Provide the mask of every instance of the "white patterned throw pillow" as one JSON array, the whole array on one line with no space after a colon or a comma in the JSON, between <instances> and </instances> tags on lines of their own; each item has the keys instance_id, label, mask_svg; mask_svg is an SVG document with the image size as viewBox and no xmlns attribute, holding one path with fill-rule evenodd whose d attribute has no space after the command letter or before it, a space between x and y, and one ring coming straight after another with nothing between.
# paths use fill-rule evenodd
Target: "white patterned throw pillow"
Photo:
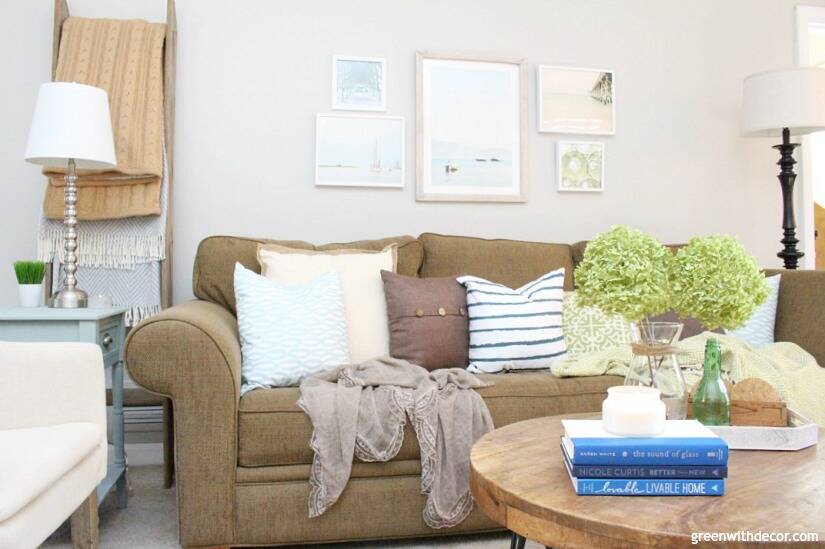
<instances>
[{"instance_id":1,"label":"white patterned throw pillow","mask_svg":"<svg viewBox=\"0 0 825 549\"><path fill-rule=\"evenodd\" d=\"M466 287L469 323L469 371L493 373L510 370L547 368L556 360L564 355L566 350L562 326L562 313L564 269L557 269L517 289L513 289L474 276L463 276L456 279Z\"/></svg>"},{"instance_id":2,"label":"white patterned throw pillow","mask_svg":"<svg viewBox=\"0 0 825 549\"><path fill-rule=\"evenodd\" d=\"M770 288L770 292L766 300L760 305L743 326L737 329L727 331L727 334L743 340L753 347L759 347L775 342L775 325L781 274L765 278Z\"/></svg>"},{"instance_id":3,"label":"white patterned throw pillow","mask_svg":"<svg viewBox=\"0 0 825 549\"><path fill-rule=\"evenodd\" d=\"M238 321L242 353L242 394L257 388L294 386L307 376L325 371L350 362L342 288L339 273L327 272L305 284L292 286L281 284L265 278L236 263L234 277Z\"/></svg>"},{"instance_id":4,"label":"white patterned throw pillow","mask_svg":"<svg viewBox=\"0 0 825 549\"><path fill-rule=\"evenodd\" d=\"M578 294L574 291L564 293L563 312L563 328L567 354L574 355L595 352L617 347L629 345L631 333L629 323L619 315L609 315L604 313L598 308L585 306L580 303Z\"/></svg>"}]
</instances>

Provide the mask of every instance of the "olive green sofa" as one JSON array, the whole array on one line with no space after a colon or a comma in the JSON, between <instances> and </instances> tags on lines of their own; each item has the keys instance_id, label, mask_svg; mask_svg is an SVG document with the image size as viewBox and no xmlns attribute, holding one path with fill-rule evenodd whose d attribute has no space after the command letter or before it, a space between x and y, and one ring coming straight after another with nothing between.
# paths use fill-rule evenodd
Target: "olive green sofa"
<instances>
[{"instance_id":1,"label":"olive green sofa","mask_svg":"<svg viewBox=\"0 0 825 549\"><path fill-rule=\"evenodd\" d=\"M387 463L355 463L348 487L333 508L319 518L308 519L308 480L312 455L309 445L312 424L297 406L298 388L255 390L241 397L241 353L237 328L232 277L235 261L259 272L255 251L259 243L276 241L216 235L201 241L194 264L193 289L197 300L177 305L138 325L126 342L126 364L131 377L147 390L169 397L173 404L177 501L180 541L184 547L272 545L414 537L498 530L499 526L476 509L464 522L452 529L432 530L423 523L419 453L415 436L408 431L399 454ZM391 242L399 244L398 273L424 277L472 274L515 287L559 267L567 268L566 288L573 289L573 268L581 258L585 244L552 244L423 234L418 237L403 237L319 246L300 241L277 241L285 245L308 249L353 248L379 250ZM546 372L491 375L494 386L480 390L497 426L541 416L598 410L608 387L623 382L619 377L557 378ZM799 343L825 365L825 272L787 272L782 281L776 330L778 339Z\"/></svg>"}]
</instances>

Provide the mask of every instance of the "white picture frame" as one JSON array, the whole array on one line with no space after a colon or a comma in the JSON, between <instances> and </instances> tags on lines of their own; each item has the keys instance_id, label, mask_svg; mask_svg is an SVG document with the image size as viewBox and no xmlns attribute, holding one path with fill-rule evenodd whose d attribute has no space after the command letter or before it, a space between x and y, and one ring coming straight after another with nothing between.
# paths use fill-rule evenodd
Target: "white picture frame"
<instances>
[{"instance_id":1,"label":"white picture frame","mask_svg":"<svg viewBox=\"0 0 825 549\"><path fill-rule=\"evenodd\" d=\"M315 185L319 187L346 187L401 188L405 187L405 118L397 116L345 114L341 113L318 113L316 118Z\"/></svg>"},{"instance_id":2,"label":"white picture frame","mask_svg":"<svg viewBox=\"0 0 825 549\"><path fill-rule=\"evenodd\" d=\"M538 131L545 133L579 134L590 135L616 135L616 86L615 71L608 69L582 68L550 65L540 65L537 69L537 99Z\"/></svg>"},{"instance_id":3,"label":"white picture frame","mask_svg":"<svg viewBox=\"0 0 825 549\"><path fill-rule=\"evenodd\" d=\"M523 58L495 57L448 53L416 52L416 200L421 201L473 202L526 202L528 194L528 131L527 64Z\"/></svg>"},{"instance_id":4,"label":"white picture frame","mask_svg":"<svg viewBox=\"0 0 825 549\"><path fill-rule=\"evenodd\" d=\"M596 141L558 141L556 148L556 177L558 192L603 193L605 186L605 143ZM571 177L570 164L575 162L575 177ZM593 185L588 182L597 179L599 185ZM598 155L594 160L588 157L592 155ZM569 158L575 153L579 158Z\"/></svg>"},{"instance_id":5,"label":"white picture frame","mask_svg":"<svg viewBox=\"0 0 825 549\"><path fill-rule=\"evenodd\" d=\"M332 85L331 90L332 110L364 111L383 112L387 110L386 92L387 74L387 66L385 58L336 55L332 57Z\"/></svg>"}]
</instances>

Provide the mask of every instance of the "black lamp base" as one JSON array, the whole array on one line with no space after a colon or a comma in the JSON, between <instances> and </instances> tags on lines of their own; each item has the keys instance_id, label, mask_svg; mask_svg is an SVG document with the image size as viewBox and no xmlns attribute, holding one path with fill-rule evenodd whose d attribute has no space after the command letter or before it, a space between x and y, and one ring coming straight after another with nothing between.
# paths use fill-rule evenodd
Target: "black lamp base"
<instances>
[{"instance_id":1,"label":"black lamp base","mask_svg":"<svg viewBox=\"0 0 825 549\"><path fill-rule=\"evenodd\" d=\"M793 190L796 177L793 167L796 163L793 157L794 150L798 147L799 143L791 143L789 129L784 127L782 134L783 138L782 144L772 147L779 151L781 156L778 164L781 169L778 176L781 186L783 201L783 237L781 241L783 249L776 255L783 260L785 269L798 269L798 260L804 256L804 252L797 249L799 241L796 237L796 225L793 200Z\"/></svg>"}]
</instances>

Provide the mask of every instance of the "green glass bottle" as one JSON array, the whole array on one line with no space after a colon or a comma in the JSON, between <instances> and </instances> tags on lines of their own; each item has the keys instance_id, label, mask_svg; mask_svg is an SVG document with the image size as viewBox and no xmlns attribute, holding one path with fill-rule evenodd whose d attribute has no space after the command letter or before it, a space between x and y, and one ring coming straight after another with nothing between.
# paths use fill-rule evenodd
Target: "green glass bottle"
<instances>
[{"instance_id":1,"label":"green glass bottle","mask_svg":"<svg viewBox=\"0 0 825 549\"><path fill-rule=\"evenodd\" d=\"M693 397L693 414L695 419L706 425L730 425L730 397L721 375L721 349L718 339L711 338L706 341L703 376Z\"/></svg>"}]
</instances>

